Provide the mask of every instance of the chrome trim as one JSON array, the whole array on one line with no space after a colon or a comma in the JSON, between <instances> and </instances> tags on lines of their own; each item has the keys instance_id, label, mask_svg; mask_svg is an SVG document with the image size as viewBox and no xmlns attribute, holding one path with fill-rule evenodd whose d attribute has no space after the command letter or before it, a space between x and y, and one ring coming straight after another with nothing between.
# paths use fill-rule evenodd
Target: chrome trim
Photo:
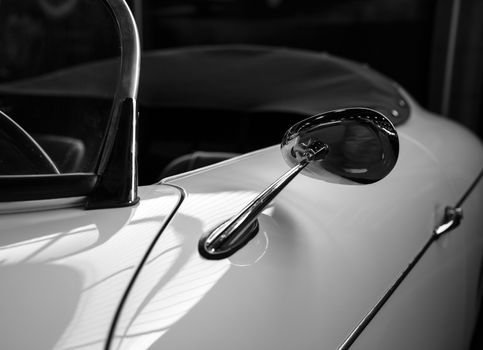
<instances>
[{"instance_id":1,"label":"chrome trim","mask_svg":"<svg viewBox=\"0 0 483 350\"><path fill-rule=\"evenodd\" d=\"M399 143L397 133L392 124L383 114L368 108L348 108L325 112L305 119L295 124L286 132L281 144L282 155L291 168L261 193L236 215L209 233L202 236L198 247L201 255L209 259L223 259L239 249L258 233L257 217L294 177L305 169L307 175L326 180L326 174L331 173L361 184L369 184L380 180L391 172L397 161L399 150Z\"/></svg>"},{"instance_id":2,"label":"chrome trim","mask_svg":"<svg viewBox=\"0 0 483 350\"><path fill-rule=\"evenodd\" d=\"M291 167L300 161L298 154L298 145L312 138L321 140L328 145L330 151L323 162L312 162L304 171L304 175L323 180L328 182L327 173L350 180L355 184L369 184L381 180L391 172L397 161L399 152L399 144L397 132L390 120L381 113L373 109L362 107L353 107L325 112L312 116L297 123L290 128L284 136L281 145L282 156Z\"/></svg>"},{"instance_id":3,"label":"chrome trim","mask_svg":"<svg viewBox=\"0 0 483 350\"><path fill-rule=\"evenodd\" d=\"M373 307L361 320L357 325L350 333L346 339L336 350L345 350L349 349L366 327L372 320L399 286L405 278L411 271L421 258L427 250L435 240L437 236L433 234L414 258L408 265L406 269L403 270L397 278L395 282L391 285Z\"/></svg>"},{"instance_id":4,"label":"chrome trim","mask_svg":"<svg viewBox=\"0 0 483 350\"><path fill-rule=\"evenodd\" d=\"M138 32L134 18L128 6L124 0L103 0L107 5L111 11L117 23L121 49L120 80L117 84L111 114L111 118L103 148L103 152L97 169L98 174L102 174L110 157L119 121L123 103L128 99L132 99L135 103L137 96L139 83L140 65L140 58L141 52Z\"/></svg>"},{"instance_id":5,"label":"chrome trim","mask_svg":"<svg viewBox=\"0 0 483 350\"><path fill-rule=\"evenodd\" d=\"M200 240L199 249L200 254L205 257L211 259L221 259L234 252L255 235L258 231L258 226L256 223L256 218L277 195L285 188L288 183L310 163L317 160L322 160L328 149L326 145L317 140L312 140L307 145L303 153L303 157L301 161L286 172L261 193L236 215L228 221L219 226L208 235L204 237Z\"/></svg>"},{"instance_id":6,"label":"chrome trim","mask_svg":"<svg viewBox=\"0 0 483 350\"><path fill-rule=\"evenodd\" d=\"M102 153L97 168L97 174L101 177L94 190L90 193L85 209L107 208L133 205L138 202L137 189L137 178L138 174L137 163L137 113L136 100L138 89L140 65L140 43L137 29L134 18L128 6L124 0L103 0L108 6L118 26L121 48L121 61L119 77L117 84L108 127L102 148Z\"/></svg>"},{"instance_id":7,"label":"chrome trim","mask_svg":"<svg viewBox=\"0 0 483 350\"><path fill-rule=\"evenodd\" d=\"M453 230L458 227L461 222L463 218L463 212L461 207L446 207L444 216L440 224L434 229L433 234L438 238L443 235Z\"/></svg>"},{"instance_id":8,"label":"chrome trim","mask_svg":"<svg viewBox=\"0 0 483 350\"><path fill-rule=\"evenodd\" d=\"M121 48L119 78L117 82L109 119L95 173L81 173L55 174L55 178L47 176L0 176L0 184L3 191L0 202L5 201L5 192L8 196L8 201L43 200L71 196L88 196L86 203L92 208L109 207L116 207L134 205L138 199L137 195L136 130L137 117L136 100L138 89L140 66L140 43L135 22L128 6L124 0L99 0L105 5L117 24ZM5 191L5 186L18 185L11 190ZM66 182L69 178L75 180L66 187ZM117 187L113 186L122 176L122 180ZM121 132L127 136L122 140ZM15 191L22 193L19 197Z\"/></svg>"},{"instance_id":9,"label":"chrome trim","mask_svg":"<svg viewBox=\"0 0 483 350\"><path fill-rule=\"evenodd\" d=\"M483 168L478 175L467 190L460 199L455 206L456 207L461 207L464 202L478 184L481 180L483 177Z\"/></svg>"},{"instance_id":10,"label":"chrome trim","mask_svg":"<svg viewBox=\"0 0 483 350\"><path fill-rule=\"evenodd\" d=\"M347 350L356 340L366 327L369 324L386 302L392 295L402 282L415 266L434 241L438 240L441 236L457 227L463 217L462 209L461 206L483 177L483 169L458 201L456 207L447 207L441 224L438 225L433 231L430 237L418 253L408 265L400 274L395 281L386 291L373 307L361 320L351 332L344 342L336 350ZM445 222L449 222L449 225L445 225Z\"/></svg>"},{"instance_id":11,"label":"chrome trim","mask_svg":"<svg viewBox=\"0 0 483 350\"><path fill-rule=\"evenodd\" d=\"M122 79L116 90L115 94L119 100L123 100L127 98L136 98L138 90L140 66L140 44L138 32L135 20L128 6L124 0L104 0L109 6L117 22L120 36L121 52L121 63L120 72Z\"/></svg>"},{"instance_id":12,"label":"chrome trim","mask_svg":"<svg viewBox=\"0 0 483 350\"><path fill-rule=\"evenodd\" d=\"M120 113L120 118L116 134L112 148L112 153L105 170L96 185L94 191L90 194L87 202L85 208L90 209L111 208L115 207L130 206L136 204L139 200L137 193L137 161L136 157L137 151L136 133L137 127L137 121L135 101L131 98L124 100Z\"/></svg>"}]
</instances>

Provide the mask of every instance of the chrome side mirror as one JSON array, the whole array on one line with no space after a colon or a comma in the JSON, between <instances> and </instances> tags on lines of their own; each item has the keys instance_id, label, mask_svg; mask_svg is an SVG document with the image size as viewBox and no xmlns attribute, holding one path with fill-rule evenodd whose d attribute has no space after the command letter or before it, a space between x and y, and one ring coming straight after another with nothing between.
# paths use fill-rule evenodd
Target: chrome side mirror
<instances>
[{"instance_id":1,"label":"chrome side mirror","mask_svg":"<svg viewBox=\"0 0 483 350\"><path fill-rule=\"evenodd\" d=\"M328 172L360 184L368 184L381 180L392 170L397 160L399 148L397 133L391 122L379 112L365 108L352 108L332 111L310 117L292 126L286 133L282 141L281 148L283 157L290 166L294 166L298 164L304 159L304 155L316 142L323 143L327 149L318 161L313 161L304 168L303 173L312 177L330 181L331 177L326 176Z\"/></svg>"},{"instance_id":2,"label":"chrome side mirror","mask_svg":"<svg viewBox=\"0 0 483 350\"><path fill-rule=\"evenodd\" d=\"M393 125L385 116L378 112L367 108L352 108L332 111L310 117L292 126L286 133L282 141L281 148L283 156L291 168L259 195L235 216L201 238L199 244L199 253L207 259L221 259L229 256L245 245L258 231L257 217L265 208L296 175L303 171L309 176L330 181L330 174L347 179L354 184L369 184L381 180L392 170L396 163L399 150L399 145L397 133Z\"/></svg>"}]
</instances>

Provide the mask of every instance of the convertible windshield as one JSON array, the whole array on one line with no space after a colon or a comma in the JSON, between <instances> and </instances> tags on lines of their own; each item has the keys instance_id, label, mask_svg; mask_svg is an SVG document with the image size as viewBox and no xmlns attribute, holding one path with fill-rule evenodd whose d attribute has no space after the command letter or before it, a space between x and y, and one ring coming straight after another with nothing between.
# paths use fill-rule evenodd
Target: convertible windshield
<instances>
[{"instance_id":1,"label":"convertible windshield","mask_svg":"<svg viewBox=\"0 0 483 350\"><path fill-rule=\"evenodd\" d=\"M0 175L90 172L95 171L108 123L119 66L119 40L116 29L116 24L107 7L100 1L78 0L0 0L0 112L0 122L10 128L2 128L0 142L3 146L0 157ZM113 78L102 87L103 95L93 93L91 81L101 72ZM111 71L103 71L103 60L109 60ZM46 163L53 163L54 167L49 167Z\"/></svg>"}]
</instances>

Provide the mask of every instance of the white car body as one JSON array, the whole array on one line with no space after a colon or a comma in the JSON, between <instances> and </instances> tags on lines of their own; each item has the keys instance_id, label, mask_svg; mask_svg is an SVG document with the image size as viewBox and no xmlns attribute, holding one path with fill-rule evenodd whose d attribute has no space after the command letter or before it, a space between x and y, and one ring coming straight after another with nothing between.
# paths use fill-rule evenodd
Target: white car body
<instances>
[{"instance_id":1,"label":"white car body","mask_svg":"<svg viewBox=\"0 0 483 350\"><path fill-rule=\"evenodd\" d=\"M261 229L257 237L228 259L207 260L200 256L197 247L200 236L234 214L287 168L276 146L141 188L139 205L133 207L84 211L76 207L55 209L56 201L2 204L0 238L0 310L0 336L2 347L10 349L43 348L63 349L103 348L117 308L124 293L149 247L153 246L134 281L115 328L112 348L133 349L249 348L270 349L337 349L382 296L421 248L441 219L444 207L456 203L478 174L483 152L482 144L466 130L450 122L429 114L411 101L411 118L399 127L400 153L395 169L384 179L374 184L361 186L328 183L303 176L297 177L263 213L260 219ZM467 347L473 330L479 299L479 279L483 239L481 235L483 187L480 182L463 204L464 218L460 227L434 243L353 345L353 349L454 349Z\"/></svg>"},{"instance_id":2,"label":"white car body","mask_svg":"<svg viewBox=\"0 0 483 350\"><path fill-rule=\"evenodd\" d=\"M198 243L201 237L232 217L288 169L277 145L183 174L165 178L155 185L136 187L134 166L127 201L110 208L85 207L86 197L57 198L0 202L0 349L319 349L464 349L469 347L482 294L481 273L483 250L483 184L481 180L483 144L465 128L423 110L406 92L399 90L409 104L410 116L396 128L399 138L399 155L394 169L383 180L367 185L356 185L333 175L324 181L299 174L259 216L260 230L252 240L228 258L211 260L200 255ZM131 80L116 94L128 100L135 120L139 48L131 18L127 14L120 23L128 26L134 49L123 56L131 64L121 65L122 73ZM462 206L463 218L458 227L436 239L430 239L445 217L445 207ZM120 1L108 0L116 11L126 11L126 5ZM124 151L134 158L135 141ZM99 182L112 173L99 171ZM133 125L129 135L136 138Z\"/></svg>"}]
</instances>

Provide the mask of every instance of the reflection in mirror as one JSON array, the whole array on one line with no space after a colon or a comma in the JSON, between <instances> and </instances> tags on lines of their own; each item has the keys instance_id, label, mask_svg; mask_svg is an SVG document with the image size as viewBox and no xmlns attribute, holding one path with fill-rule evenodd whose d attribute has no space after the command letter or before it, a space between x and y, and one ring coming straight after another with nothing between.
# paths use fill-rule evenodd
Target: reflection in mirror
<instances>
[{"instance_id":1,"label":"reflection in mirror","mask_svg":"<svg viewBox=\"0 0 483 350\"><path fill-rule=\"evenodd\" d=\"M34 141L40 153L45 153L59 173L85 173L95 171L109 119L119 66L120 47L116 22L102 1L80 0L54 1L48 0L0 0L0 109ZM15 169L0 165L0 176L54 173L43 168L42 162L35 162L26 167ZM25 153L28 148L2 148L2 159L16 157L8 152L14 150ZM2 132L0 143L11 143L6 134ZM108 69L102 69L103 60L112 58ZM103 94L91 90L92 86L102 86ZM24 159L32 154L21 154Z\"/></svg>"},{"instance_id":2,"label":"reflection in mirror","mask_svg":"<svg viewBox=\"0 0 483 350\"><path fill-rule=\"evenodd\" d=\"M202 236L199 242L199 253L207 259L222 259L229 256L242 247L258 233L257 218L266 207L300 172L305 172L307 175L329 181L333 179L327 174L334 174L338 177L350 180L354 184L368 184L381 180L393 169L398 157L399 143L397 133L390 121L381 113L365 108L349 108L319 114L298 122L287 131L282 141L281 146L283 156L291 168L251 201L248 205L226 222Z\"/></svg>"},{"instance_id":3,"label":"reflection in mirror","mask_svg":"<svg viewBox=\"0 0 483 350\"><path fill-rule=\"evenodd\" d=\"M327 145L327 150L322 160L314 161L307 165L303 171L307 175L313 177L331 181L330 173L352 181L356 183L366 184L378 181L385 177L393 168L398 157L399 145L396 131L390 121L379 112L365 108L352 108L327 112L311 117L296 124L287 131L281 144L283 157L291 167L300 163L307 149L314 140Z\"/></svg>"}]
</instances>

